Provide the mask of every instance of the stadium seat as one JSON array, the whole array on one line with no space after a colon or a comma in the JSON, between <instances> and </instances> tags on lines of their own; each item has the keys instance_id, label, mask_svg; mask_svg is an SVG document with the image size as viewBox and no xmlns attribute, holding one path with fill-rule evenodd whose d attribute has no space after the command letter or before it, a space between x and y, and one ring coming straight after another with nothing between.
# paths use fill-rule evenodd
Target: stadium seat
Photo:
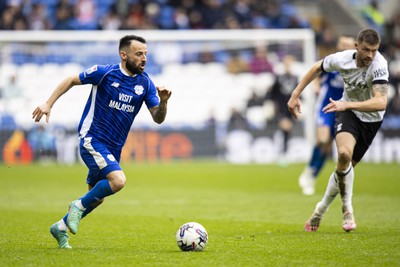
<instances>
[{"instance_id":1,"label":"stadium seat","mask_svg":"<svg viewBox=\"0 0 400 267\"><path fill-rule=\"evenodd\" d=\"M265 111L263 107L264 106L254 106L249 108L248 108L246 113L246 117L250 125L251 126L257 129L264 129L266 125L266 121Z\"/></svg>"},{"instance_id":2,"label":"stadium seat","mask_svg":"<svg viewBox=\"0 0 400 267\"><path fill-rule=\"evenodd\" d=\"M54 74L60 73L60 65L55 63L45 63L47 64L43 64L38 70L40 76L47 76L45 77L56 75Z\"/></svg>"},{"instance_id":3,"label":"stadium seat","mask_svg":"<svg viewBox=\"0 0 400 267\"><path fill-rule=\"evenodd\" d=\"M31 63L27 63L22 65L21 65L18 70L18 74L20 78L28 79L33 77L37 77L39 74L39 70L40 66L37 64Z\"/></svg>"},{"instance_id":4,"label":"stadium seat","mask_svg":"<svg viewBox=\"0 0 400 267\"><path fill-rule=\"evenodd\" d=\"M80 64L74 63L68 63L66 64L62 64L60 67L60 76L65 77L70 75L77 74L83 71L85 69Z\"/></svg>"},{"instance_id":5,"label":"stadium seat","mask_svg":"<svg viewBox=\"0 0 400 267\"><path fill-rule=\"evenodd\" d=\"M3 79L17 73L17 66L15 64L7 63L2 63L4 64L0 64L0 75L1 79Z\"/></svg>"},{"instance_id":6,"label":"stadium seat","mask_svg":"<svg viewBox=\"0 0 400 267\"><path fill-rule=\"evenodd\" d=\"M227 73L227 71L225 65L222 63L216 62L212 62L214 63L208 63L204 64L204 70L207 75L215 75L217 76L222 75L226 75Z\"/></svg>"}]
</instances>

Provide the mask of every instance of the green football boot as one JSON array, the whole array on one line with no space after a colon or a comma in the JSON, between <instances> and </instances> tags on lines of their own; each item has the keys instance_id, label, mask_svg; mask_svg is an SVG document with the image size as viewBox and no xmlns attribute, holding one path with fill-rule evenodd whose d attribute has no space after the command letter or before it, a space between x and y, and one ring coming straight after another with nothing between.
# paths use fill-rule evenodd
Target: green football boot
<instances>
[{"instance_id":1,"label":"green football boot","mask_svg":"<svg viewBox=\"0 0 400 267\"><path fill-rule=\"evenodd\" d=\"M59 247L59 248L66 249L72 249L68 242L69 238L69 236L67 233L67 231L59 230L57 223L55 223L51 226L50 231L50 232L55 239L57 240Z\"/></svg>"},{"instance_id":2,"label":"green football boot","mask_svg":"<svg viewBox=\"0 0 400 267\"><path fill-rule=\"evenodd\" d=\"M74 201L69 204L69 208L67 220L66 224L71 232L71 233L76 234L78 230L78 227L84 211L78 208L75 204L77 201L78 200Z\"/></svg>"}]
</instances>

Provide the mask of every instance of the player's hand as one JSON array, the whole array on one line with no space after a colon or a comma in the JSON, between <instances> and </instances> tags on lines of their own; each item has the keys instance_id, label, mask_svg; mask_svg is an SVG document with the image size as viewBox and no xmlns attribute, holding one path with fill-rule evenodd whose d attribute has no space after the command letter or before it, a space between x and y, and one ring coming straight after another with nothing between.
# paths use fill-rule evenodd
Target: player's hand
<instances>
[{"instance_id":1,"label":"player's hand","mask_svg":"<svg viewBox=\"0 0 400 267\"><path fill-rule=\"evenodd\" d=\"M39 122L44 114L45 116L46 114L46 121L48 124L51 110L51 108L49 104L46 103L39 106L34 110L32 114L32 118L33 118L35 122Z\"/></svg>"},{"instance_id":2,"label":"player's hand","mask_svg":"<svg viewBox=\"0 0 400 267\"><path fill-rule=\"evenodd\" d=\"M325 113L329 113L333 112L342 111L346 110L346 102L340 101L341 100L336 101L331 98L329 98L330 103L325 106L322 110Z\"/></svg>"},{"instance_id":3,"label":"player's hand","mask_svg":"<svg viewBox=\"0 0 400 267\"><path fill-rule=\"evenodd\" d=\"M300 100L299 98L295 98L292 96L289 100L287 104L289 112L290 112L295 119L297 119L302 112L301 109L301 105Z\"/></svg>"},{"instance_id":4,"label":"player's hand","mask_svg":"<svg viewBox=\"0 0 400 267\"><path fill-rule=\"evenodd\" d=\"M156 86L157 91L160 98L160 101L167 101L170 97L172 93L171 91L167 89L163 86Z\"/></svg>"}]
</instances>

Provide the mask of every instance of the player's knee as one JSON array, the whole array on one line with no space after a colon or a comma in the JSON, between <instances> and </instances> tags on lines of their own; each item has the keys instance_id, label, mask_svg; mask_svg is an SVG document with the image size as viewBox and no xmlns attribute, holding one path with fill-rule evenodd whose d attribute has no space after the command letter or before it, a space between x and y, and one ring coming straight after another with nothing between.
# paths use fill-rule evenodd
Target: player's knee
<instances>
[{"instance_id":1,"label":"player's knee","mask_svg":"<svg viewBox=\"0 0 400 267\"><path fill-rule=\"evenodd\" d=\"M124 187L126 183L126 179L125 176L121 176L123 177L120 177L114 181L114 188L116 189L115 193L116 192L120 190Z\"/></svg>"},{"instance_id":2,"label":"player's knee","mask_svg":"<svg viewBox=\"0 0 400 267\"><path fill-rule=\"evenodd\" d=\"M119 191L125 186L126 182L126 178L123 172L121 171L113 173L112 174L109 179L112 190L115 193Z\"/></svg>"},{"instance_id":3,"label":"player's knee","mask_svg":"<svg viewBox=\"0 0 400 267\"><path fill-rule=\"evenodd\" d=\"M351 151L343 147L341 149L339 146L338 151L338 161L343 164L349 162L350 162L351 158Z\"/></svg>"}]
</instances>

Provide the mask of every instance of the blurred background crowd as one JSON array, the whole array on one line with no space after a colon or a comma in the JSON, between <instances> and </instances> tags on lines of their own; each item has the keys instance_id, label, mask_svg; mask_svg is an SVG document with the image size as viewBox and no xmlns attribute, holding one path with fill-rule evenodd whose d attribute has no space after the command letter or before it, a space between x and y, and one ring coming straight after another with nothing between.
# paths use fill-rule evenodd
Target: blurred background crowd
<instances>
[{"instance_id":1,"label":"blurred background crowd","mask_svg":"<svg viewBox=\"0 0 400 267\"><path fill-rule=\"evenodd\" d=\"M301 28L310 26L308 21L299 17L294 5L287 1L242 0L112 0L11 0L2 2L2 17L0 28L4 30L101 30L138 29L240 29L263 28Z\"/></svg>"},{"instance_id":2,"label":"blurred background crowd","mask_svg":"<svg viewBox=\"0 0 400 267\"><path fill-rule=\"evenodd\" d=\"M316 41L320 58L334 50L337 38L340 33L335 28L335 24L322 14L312 14L303 10L324 1L268 0L0 0L0 30L134 30L159 29L164 30L207 29L266 29L311 28L315 31ZM348 5L350 10L357 10L357 16L364 20L364 25L374 28L379 31L383 39L380 51L384 53L389 60L394 62L391 66L392 71L391 76L392 83L398 86L400 79L400 69L398 61L400 57L400 4L389 12L383 12L382 6L387 5L389 1L382 0L362 1L347 0L343 2ZM321 4L326 6L327 2Z\"/></svg>"},{"instance_id":3,"label":"blurred background crowd","mask_svg":"<svg viewBox=\"0 0 400 267\"><path fill-rule=\"evenodd\" d=\"M383 39L381 51L386 52L389 59L398 57L400 46L400 3L388 12L381 6L388 6L390 1L384 0L338 1L284 0L280 1L274 0L0 0L0 30L136 30L156 29L167 30L206 29L285 29L312 28L315 32L320 58L335 49L337 36L342 33L331 19L322 12L319 15L306 10L319 4L326 7L329 2L341 2L348 6L349 11L356 11L355 17L363 19L363 25L374 28L379 31Z\"/></svg>"},{"instance_id":4,"label":"blurred background crowd","mask_svg":"<svg viewBox=\"0 0 400 267\"><path fill-rule=\"evenodd\" d=\"M0 0L0 30L92 30L167 29L171 30L200 29L270 29L311 28L316 32L316 42L320 58L334 50L338 34L335 30L333 23L324 18L324 15L303 17L299 4L321 1L259 0L97 0ZM400 82L400 5L389 14L384 14L381 10L381 5L385 5L388 1L381 0L363 1L356 1L348 0L347 5L357 7L358 14L368 26L377 29L383 38L383 42L380 50L390 61L390 75L391 83L397 88ZM246 62L242 64L240 60L232 61L230 68L230 72L272 72L272 68L267 61L262 59L258 62ZM259 50L260 58L266 59L266 53ZM213 57L199 59L203 61L212 61ZM237 55L231 54L235 60Z\"/></svg>"},{"instance_id":5,"label":"blurred background crowd","mask_svg":"<svg viewBox=\"0 0 400 267\"><path fill-rule=\"evenodd\" d=\"M93 31L142 30L225 30L252 29L311 29L315 32L316 58L322 58L326 55L335 51L337 39L341 34L354 35L354 24L361 28L370 27L375 29L381 34L382 40L380 50L389 62L391 97L383 127L400 129L400 2L392 0L318 0L181 0L0 0L0 34L10 31L88 30ZM269 86L262 94L251 92L247 96L245 109L232 108L228 122L228 129L248 129L254 127L254 122L250 121L251 113L257 115L256 110L267 102L273 111L267 120L275 121L276 127L284 131L288 128L281 120L285 116L285 104L299 77L299 73L296 69L296 49L291 49L291 54L279 54L271 44L255 47L251 50L213 51L200 52L195 56L184 56L181 48L174 49L173 44L164 43L160 54L155 48L148 56L148 72L155 75L161 73L161 67L171 63L170 58L175 56L179 63L184 64L195 62L202 64L215 63L222 64L229 75L239 75L245 73L254 75L269 74L270 79ZM68 52L86 48L76 47L73 43L62 46L49 43L47 55L36 53L12 53L13 64L22 65L31 59L34 64L59 63L73 61L86 67L92 63L75 61ZM0 95L6 108L8 100L22 95L16 74L0 86ZM117 55L106 46L104 50L89 48L87 54L93 53L93 59L98 64L110 64L110 58L118 60ZM35 143L43 133L43 128L34 128L29 142ZM4 129L5 125L10 125L3 113L0 129ZM105 55L110 52L111 57L104 57L103 63L97 54ZM209 123L213 126L213 118L211 113ZM158 62L167 56L166 62ZM60 48L64 52L58 55ZM164 51L168 48L168 56Z\"/></svg>"}]
</instances>

